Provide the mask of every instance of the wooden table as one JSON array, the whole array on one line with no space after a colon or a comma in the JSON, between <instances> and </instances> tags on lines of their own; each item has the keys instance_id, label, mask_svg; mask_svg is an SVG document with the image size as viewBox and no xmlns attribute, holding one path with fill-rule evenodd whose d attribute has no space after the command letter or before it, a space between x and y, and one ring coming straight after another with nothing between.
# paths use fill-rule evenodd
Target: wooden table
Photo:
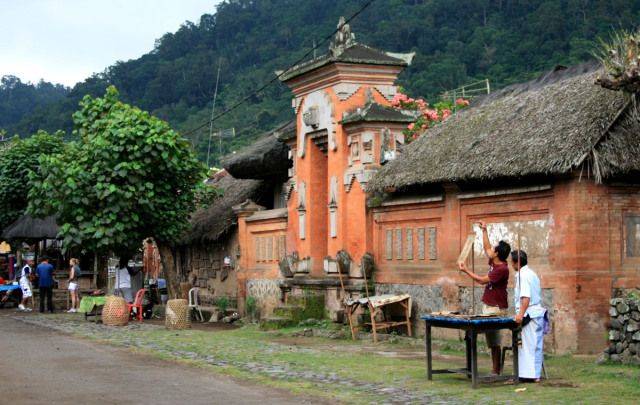
<instances>
[{"instance_id":1,"label":"wooden table","mask_svg":"<svg viewBox=\"0 0 640 405\"><path fill-rule=\"evenodd\" d=\"M382 329L388 330L389 327L402 326L406 327L408 336L412 336L411 323L411 296L407 294L393 295L387 294L358 299L346 303L347 314L350 326L352 337L355 341L355 335L357 328L354 324L353 315L359 306L363 306L369 309L371 323L363 324L371 326L374 342L377 342L377 330ZM401 314L401 320L392 321L386 318L385 309L393 309L394 306ZM376 316L380 314L383 315L385 319L381 321L376 321Z\"/></svg>"},{"instance_id":2,"label":"wooden table","mask_svg":"<svg viewBox=\"0 0 640 405\"><path fill-rule=\"evenodd\" d=\"M492 382L513 379L514 383L518 384L518 334L521 328L512 317L497 317L454 315L425 315L420 318L425 321L425 335L427 375L428 380L432 380L432 374L455 373L464 374L471 378L473 388L477 388L479 382ZM491 330L500 330L505 329L511 330L513 358L513 374L505 376L478 376L477 338L478 334ZM436 327L465 330L466 368L460 369L447 369L433 370L432 365L432 344L431 331L432 327Z\"/></svg>"}]
</instances>

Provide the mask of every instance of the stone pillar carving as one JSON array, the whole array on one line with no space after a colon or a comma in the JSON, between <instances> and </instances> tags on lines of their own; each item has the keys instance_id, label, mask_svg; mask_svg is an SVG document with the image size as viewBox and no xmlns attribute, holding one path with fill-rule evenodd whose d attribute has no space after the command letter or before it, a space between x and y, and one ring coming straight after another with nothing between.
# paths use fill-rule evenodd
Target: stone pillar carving
<instances>
[{"instance_id":1,"label":"stone pillar carving","mask_svg":"<svg viewBox=\"0 0 640 405\"><path fill-rule=\"evenodd\" d=\"M300 182L298 186L298 208L297 206L298 213L298 217L299 225L298 223L299 231L299 239L306 239L306 186L304 182Z\"/></svg>"},{"instance_id":2,"label":"stone pillar carving","mask_svg":"<svg viewBox=\"0 0 640 405\"><path fill-rule=\"evenodd\" d=\"M330 237L333 238L337 237L338 215L338 210L337 212L338 204L338 181L336 176L332 176L330 182L330 190L329 205L330 233Z\"/></svg>"}]
</instances>

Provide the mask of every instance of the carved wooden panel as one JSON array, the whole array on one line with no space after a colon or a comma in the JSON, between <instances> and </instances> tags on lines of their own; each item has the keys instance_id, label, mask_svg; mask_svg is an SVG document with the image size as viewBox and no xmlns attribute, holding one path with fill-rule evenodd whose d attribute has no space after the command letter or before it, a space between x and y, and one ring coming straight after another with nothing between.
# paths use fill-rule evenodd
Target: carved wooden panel
<instances>
[{"instance_id":1,"label":"carved wooden panel","mask_svg":"<svg viewBox=\"0 0 640 405\"><path fill-rule=\"evenodd\" d=\"M437 260L437 238L436 227L429 227L429 259L432 260Z\"/></svg>"},{"instance_id":2,"label":"carved wooden panel","mask_svg":"<svg viewBox=\"0 0 640 405\"><path fill-rule=\"evenodd\" d=\"M403 256L402 245L402 229L397 229L395 230L396 234L396 241L395 239L396 247L396 259L398 260L402 260Z\"/></svg>"},{"instance_id":3,"label":"carved wooden panel","mask_svg":"<svg viewBox=\"0 0 640 405\"><path fill-rule=\"evenodd\" d=\"M286 237L285 235L281 235L278 237L279 243L278 250L279 252L278 256L278 260L282 258L286 255Z\"/></svg>"},{"instance_id":4,"label":"carved wooden panel","mask_svg":"<svg viewBox=\"0 0 640 405\"><path fill-rule=\"evenodd\" d=\"M393 258L393 230L389 229L385 231L387 232L386 233L385 254L386 260L392 260Z\"/></svg>"},{"instance_id":5,"label":"carved wooden panel","mask_svg":"<svg viewBox=\"0 0 640 405\"><path fill-rule=\"evenodd\" d=\"M273 238L271 237L267 237L266 240L266 251L265 260L273 260Z\"/></svg>"},{"instance_id":6,"label":"carved wooden panel","mask_svg":"<svg viewBox=\"0 0 640 405\"><path fill-rule=\"evenodd\" d=\"M406 230L406 259L409 260L413 260L413 231L411 228L407 229Z\"/></svg>"},{"instance_id":7,"label":"carved wooden panel","mask_svg":"<svg viewBox=\"0 0 640 405\"><path fill-rule=\"evenodd\" d=\"M418 228L417 231L418 256L418 260L424 260L425 258L425 229L423 228Z\"/></svg>"}]
</instances>

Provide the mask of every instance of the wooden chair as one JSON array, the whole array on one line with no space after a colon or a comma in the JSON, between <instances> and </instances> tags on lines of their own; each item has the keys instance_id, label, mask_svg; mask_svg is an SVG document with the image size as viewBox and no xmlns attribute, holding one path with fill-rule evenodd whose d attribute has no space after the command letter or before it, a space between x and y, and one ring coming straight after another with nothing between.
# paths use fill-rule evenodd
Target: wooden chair
<instances>
[{"instance_id":1,"label":"wooden chair","mask_svg":"<svg viewBox=\"0 0 640 405\"><path fill-rule=\"evenodd\" d=\"M128 310L131 315L134 308L137 310L135 316L138 320L138 321L142 322L143 318L143 304L142 306L144 296L147 290L143 288L136 293L135 298L133 303L128 303Z\"/></svg>"},{"instance_id":2,"label":"wooden chair","mask_svg":"<svg viewBox=\"0 0 640 405\"><path fill-rule=\"evenodd\" d=\"M200 322L204 322L204 317L200 308L198 298L198 294L199 288L195 287L188 290L188 306L191 312L193 312L196 320Z\"/></svg>"}]
</instances>

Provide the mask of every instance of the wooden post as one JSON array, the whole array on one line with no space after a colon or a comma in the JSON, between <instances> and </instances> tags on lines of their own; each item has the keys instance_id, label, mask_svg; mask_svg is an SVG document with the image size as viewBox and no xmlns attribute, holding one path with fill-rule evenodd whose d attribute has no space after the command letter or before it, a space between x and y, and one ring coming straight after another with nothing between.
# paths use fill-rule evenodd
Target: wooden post
<instances>
[{"instance_id":1,"label":"wooden post","mask_svg":"<svg viewBox=\"0 0 640 405\"><path fill-rule=\"evenodd\" d=\"M368 302L368 306L370 311L370 315L372 330L374 343L377 343L377 326L375 321L376 311L373 307L370 302Z\"/></svg>"},{"instance_id":2,"label":"wooden post","mask_svg":"<svg viewBox=\"0 0 640 405\"><path fill-rule=\"evenodd\" d=\"M412 330L410 318L410 312L409 299L407 298L404 303L402 303L405 310L405 316L406 320L407 332L409 337L412 337Z\"/></svg>"},{"instance_id":3,"label":"wooden post","mask_svg":"<svg viewBox=\"0 0 640 405\"><path fill-rule=\"evenodd\" d=\"M470 333L471 357L471 371L472 387L477 389L478 381L478 370L477 347L477 330L471 330Z\"/></svg>"},{"instance_id":4,"label":"wooden post","mask_svg":"<svg viewBox=\"0 0 640 405\"><path fill-rule=\"evenodd\" d=\"M518 338L519 328L514 328L512 331L512 345L513 365L514 383L518 385L519 379L519 372L518 349Z\"/></svg>"},{"instance_id":5,"label":"wooden post","mask_svg":"<svg viewBox=\"0 0 640 405\"><path fill-rule=\"evenodd\" d=\"M471 292L472 296L472 314L474 315L476 314L475 297L475 279L472 278L472 288ZM475 259L474 261L475 253L475 241L472 245L471 255L472 269L472 273L476 274L475 273Z\"/></svg>"},{"instance_id":6,"label":"wooden post","mask_svg":"<svg viewBox=\"0 0 640 405\"><path fill-rule=\"evenodd\" d=\"M465 342L466 358L466 362L467 378L471 378L472 367L471 364L471 342L470 331L466 329L465 334L465 339L464 337Z\"/></svg>"},{"instance_id":7,"label":"wooden post","mask_svg":"<svg viewBox=\"0 0 640 405\"><path fill-rule=\"evenodd\" d=\"M432 351L431 330L431 326L429 322L425 320L425 338L426 352L427 372L427 376L428 380L432 380Z\"/></svg>"}]
</instances>

